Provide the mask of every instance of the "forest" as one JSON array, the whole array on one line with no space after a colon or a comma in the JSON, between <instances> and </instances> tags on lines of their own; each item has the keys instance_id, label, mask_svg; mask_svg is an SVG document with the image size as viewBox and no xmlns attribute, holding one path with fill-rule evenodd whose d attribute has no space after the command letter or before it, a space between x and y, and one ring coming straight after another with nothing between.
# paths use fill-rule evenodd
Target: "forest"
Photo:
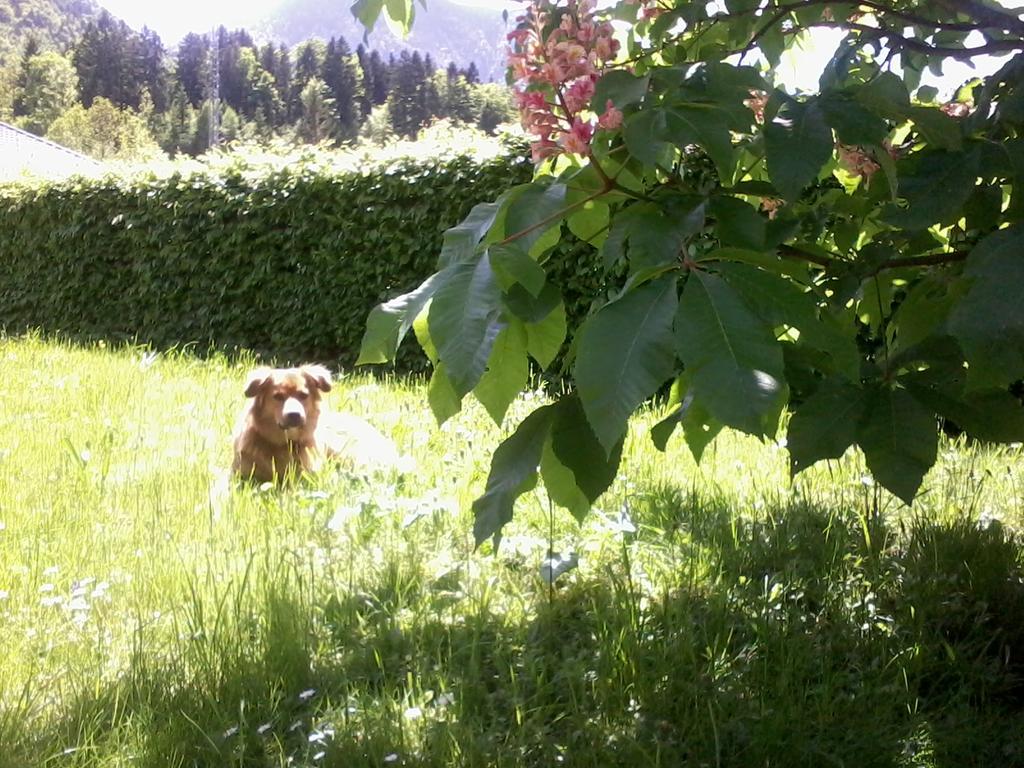
<instances>
[{"instance_id":1,"label":"forest","mask_svg":"<svg viewBox=\"0 0 1024 768\"><path fill-rule=\"evenodd\" d=\"M343 37L307 40L290 49L282 43L258 43L248 30L220 28L209 34L188 33L172 50L148 27L138 31L103 10L78 27L40 16L38 30L20 31L20 50L8 51L0 66L0 119L99 159L138 160L167 155L200 155L212 145L238 140L344 144L360 137L378 141L390 136L414 138L422 127L437 119L447 119L491 132L515 115L506 85L482 82L475 63L461 68L450 62L445 67L419 51L383 55L360 44L353 49ZM0 7L0 24L7 18Z\"/></svg>"}]
</instances>

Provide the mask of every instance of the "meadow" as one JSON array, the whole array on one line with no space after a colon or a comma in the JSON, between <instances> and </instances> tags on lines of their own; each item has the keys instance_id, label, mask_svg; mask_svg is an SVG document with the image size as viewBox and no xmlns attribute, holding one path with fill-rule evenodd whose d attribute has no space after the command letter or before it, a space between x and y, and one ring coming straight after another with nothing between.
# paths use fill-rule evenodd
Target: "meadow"
<instances>
[{"instance_id":1,"label":"meadow","mask_svg":"<svg viewBox=\"0 0 1024 768\"><path fill-rule=\"evenodd\" d=\"M947 438L912 510L874 486L856 451L790 479L784 445L723 433L697 466L678 435L660 455L645 432L659 416L654 407L632 425L619 480L582 523L549 504L541 487L523 497L500 545L474 549L470 504L483 488L490 452L503 434L474 402L438 429L422 382L346 374L328 397L334 407L362 415L393 437L406 458L399 470L366 476L330 470L287 489L233 485L226 480L231 434L250 361L0 335L0 767L38 766L856 766L1024 766L1024 578L1021 446L992 447Z\"/></svg>"}]
</instances>

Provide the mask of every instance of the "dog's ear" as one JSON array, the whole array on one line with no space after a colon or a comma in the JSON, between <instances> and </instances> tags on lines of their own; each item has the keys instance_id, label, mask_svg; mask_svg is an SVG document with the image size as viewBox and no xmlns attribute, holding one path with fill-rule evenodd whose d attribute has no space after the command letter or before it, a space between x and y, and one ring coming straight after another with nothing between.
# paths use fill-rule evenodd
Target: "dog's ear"
<instances>
[{"instance_id":1,"label":"dog's ear","mask_svg":"<svg viewBox=\"0 0 1024 768\"><path fill-rule=\"evenodd\" d=\"M303 365L301 371L308 379L314 383L317 388L324 392L329 392L332 387L331 379L333 374L325 367L317 364Z\"/></svg>"},{"instance_id":2,"label":"dog's ear","mask_svg":"<svg viewBox=\"0 0 1024 768\"><path fill-rule=\"evenodd\" d=\"M248 376L246 385L243 393L250 398L255 397L261 388L268 380L272 373L270 368L262 367L252 371Z\"/></svg>"}]
</instances>

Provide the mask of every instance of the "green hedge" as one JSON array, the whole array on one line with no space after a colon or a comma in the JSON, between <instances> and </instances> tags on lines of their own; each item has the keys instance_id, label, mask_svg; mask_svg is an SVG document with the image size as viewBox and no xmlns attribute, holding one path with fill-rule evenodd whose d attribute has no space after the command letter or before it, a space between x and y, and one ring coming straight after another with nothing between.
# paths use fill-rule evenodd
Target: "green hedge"
<instances>
[{"instance_id":1,"label":"green hedge","mask_svg":"<svg viewBox=\"0 0 1024 768\"><path fill-rule=\"evenodd\" d=\"M513 156L488 160L459 157L433 162L402 160L363 173L332 171L323 164L307 163L256 172L246 167L154 178L84 180L32 188L8 187L0 191L0 325L11 333L33 328L78 338L140 341L161 348L193 344L201 351L245 348L280 361L320 360L349 366L356 357L367 314L375 304L411 289L434 271L444 230L460 221L477 202L492 200L512 185L529 180L532 170L527 160ZM548 268L570 274L580 296L566 297L570 314L585 312L599 277L590 248L568 239L551 259ZM399 370L421 370L425 361L413 343L406 343L398 360Z\"/></svg>"},{"instance_id":2,"label":"green hedge","mask_svg":"<svg viewBox=\"0 0 1024 768\"><path fill-rule=\"evenodd\" d=\"M400 161L369 173L336 173L306 164L254 174L244 169L147 179L84 181L32 189L6 189L0 199L0 322L9 332L35 327L85 338L134 339L162 347L194 343L202 350L244 348L282 360L318 359L352 362L367 313L377 302L409 289L433 271L444 229L460 220L476 201L497 196L511 183L528 179L528 165L507 158L483 162L460 158L437 164Z\"/></svg>"}]
</instances>

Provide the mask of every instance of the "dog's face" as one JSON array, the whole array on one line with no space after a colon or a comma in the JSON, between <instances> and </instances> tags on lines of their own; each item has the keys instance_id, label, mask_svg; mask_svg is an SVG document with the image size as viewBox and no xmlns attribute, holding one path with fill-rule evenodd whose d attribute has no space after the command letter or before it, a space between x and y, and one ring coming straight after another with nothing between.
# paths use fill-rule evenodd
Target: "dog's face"
<instances>
[{"instance_id":1,"label":"dog's face","mask_svg":"<svg viewBox=\"0 0 1024 768\"><path fill-rule=\"evenodd\" d=\"M331 390L331 373L320 365L306 365L299 368L280 369L260 368L250 374L245 390L246 397L254 398L253 413L264 429L276 428L285 432L289 439L296 439L315 430L320 408L321 393Z\"/></svg>"}]
</instances>

